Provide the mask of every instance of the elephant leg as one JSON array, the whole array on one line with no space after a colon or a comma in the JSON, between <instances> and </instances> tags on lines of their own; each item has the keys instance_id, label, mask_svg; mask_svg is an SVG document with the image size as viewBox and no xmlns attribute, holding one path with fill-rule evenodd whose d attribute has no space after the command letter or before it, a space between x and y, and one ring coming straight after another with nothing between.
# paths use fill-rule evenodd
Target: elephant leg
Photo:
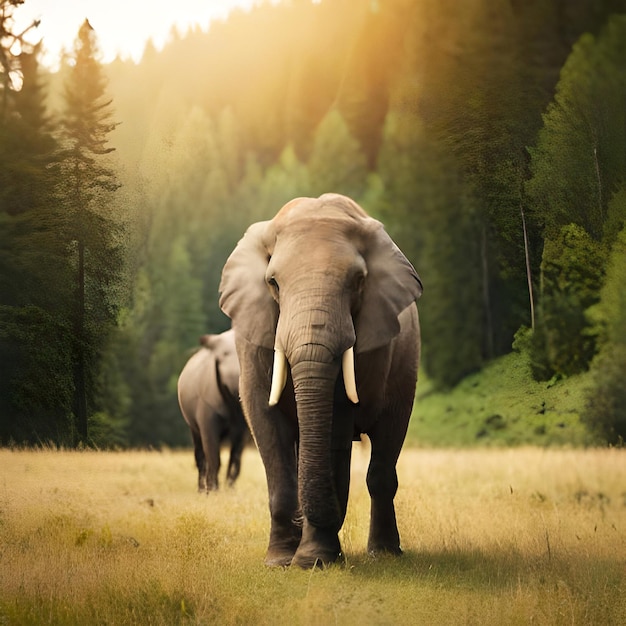
<instances>
[{"instance_id":1,"label":"elephant leg","mask_svg":"<svg viewBox=\"0 0 626 626\"><path fill-rule=\"evenodd\" d=\"M241 366L240 391L243 408L265 469L268 490L270 517L270 537L264 564L271 566L289 566L300 542L302 531L302 516L298 500L297 463L298 424L296 418L290 418L281 407L286 400L286 389L279 405L272 407L268 406L269 390L264 387L268 372L272 372L273 353L267 350L259 351L255 347L253 353L247 354L250 347L245 340L238 340L238 353ZM295 414L295 404L291 390L291 402Z\"/></svg>"},{"instance_id":2,"label":"elephant leg","mask_svg":"<svg viewBox=\"0 0 626 626\"><path fill-rule=\"evenodd\" d=\"M203 444L207 467L206 474L207 491L217 490L219 486L218 475L221 464L220 453L220 439L221 433L219 420L218 416L214 416L208 420L203 431Z\"/></svg>"},{"instance_id":3,"label":"elephant leg","mask_svg":"<svg viewBox=\"0 0 626 626\"><path fill-rule=\"evenodd\" d=\"M368 542L368 553L373 554L384 552L398 555L402 553L396 519L394 500L398 486L396 464L404 438L405 430L400 429L400 433L394 433L392 429L384 427L385 423L382 419L375 430L369 434L372 446L370 462L367 475L367 485L371 500L370 528Z\"/></svg>"},{"instance_id":4,"label":"elephant leg","mask_svg":"<svg viewBox=\"0 0 626 626\"><path fill-rule=\"evenodd\" d=\"M206 491L207 487L206 482L206 460L203 448L202 439L200 433L192 430L192 436L194 447L194 455L196 464L198 471L198 491L202 493Z\"/></svg>"},{"instance_id":5,"label":"elephant leg","mask_svg":"<svg viewBox=\"0 0 626 626\"><path fill-rule=\"evenodd\" d=\"M227 481L229 486L233 486L240 473L241 465L241 460L244 444L244 431L239 431L231 434L231 446L228 469L227 476Z\"/></svg>"},{"instance_id":6,"label":"elephant leg","mask_svg":"<svg viewBox=\"0 0 626 626\"><path fill-rule=\"evenodd\" d=\"M257 440L266 472L271 520L269 544L265 560L267 566L287 566L291 564L294 555L299 546L302 534L302 518L298 498L296 432L291 424L289 428L276 429L270 438L263 434ZM260 442L266 439L273 440L274 445L265 445ZM287 421L283 415L277 419Z\"/></svg>"},{"instance_id":7,"label":"elephant leg","mask_svg":"<svg viewBox=\"0 0 626 626\"><path fill-rule=\"evenodd\" d=\"M327 565L343 558L337 528L327 528L314 526L305 517L302 532L302 537L296 553L291 563L305 569L310 569L316 567L322 568Z\"/></svg>"},{"instance_id":8,"label":"elephant leg","mask_svg":"<svg viewBox=\"0 0 626 626\"><path fill-rule=\"evenodd\" d=\"M343 382L339 382L340 389L335 395L336 399L334 408L332 434L331 453L332 470L336 493L339 502L342 525L346 514L349 492L352 441L354 436L354 410L352 406L336 398L344 395Z\"/></svg>"},{"instance_id":9,"label":"elephant leg","mask_svg":"<svg viewBox=\"0 0 626 626\"><path fill-rule=\"evenodd\" d=\"M346 515L349 492L351 457L351 447L345 449L333 450L332 455L333 477L341 514L342 525Z\"/></svg>"},{"instance_id":10,"label":"elephant leg","mask_svg":"<svg viewBox=\"0 0 626 626\"><path fill-rule=\"evenodd\" d=\"M270 515L271 519L269 543L264 563L269 566L289 566L300 542L302 532L300 511L297 488L297 425L276 408L270 409L264 406L263 411L267 411L267 418L256 424L252 421L252 431L265 468L268 490Z\"/></svg>"},{"instance_id":11,"label":"elephant leg","mask_svg":"<svg viewBox=\"0 0 626 626\"><path fill-rule=\"evenodd\" d=\"M410 335L406 338L395 339L400 351L394 359L389 372L387 394L389 403L374 426L368 433L371 443L371 457L367 477L367 484L371 499L371 509L368 551L372 554L383 552L398 554L402 553L396 519L394 500L398 486L396 467L397 461L404 442L412 410L417 374L418 352L414 341L409 340ZM417 325L417 314L415 309L407 309L406 315L411 315Z\"/></svg>"}]
</instances>

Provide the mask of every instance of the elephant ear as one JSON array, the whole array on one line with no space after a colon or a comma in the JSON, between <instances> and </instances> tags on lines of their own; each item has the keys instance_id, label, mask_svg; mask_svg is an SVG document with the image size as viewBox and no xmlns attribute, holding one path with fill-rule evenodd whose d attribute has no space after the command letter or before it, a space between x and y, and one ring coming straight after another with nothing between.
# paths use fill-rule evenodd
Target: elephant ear
<instances>
[{"instance_id":1,"label":"elephant ear","mask_svg":"<svg viewBox=\"0 0 626 626\"><path fill-rule=\"evenodd\" d=\"M220 307L225 314L231 318L234 331L255 345L273 349L276 327L279 313L277 304L272 297L265 281L265 275L270 256L265 240L270 221L256 223L250 226L226 262L222 272L220 287Z\"/></svg>"},{"instance_id":2,"label":"elephant ear","mask_svg":"<svg viewBox=\"0 0 626 626\"><path fill-rule=\"evenodd\" d=\"M363 255L365 259L368 272L364 287L361 306L355 324L357 340L356 345L356 353L369 351L387 345L400 331L399 314L421 296L422 292L421 280L412 265L385 231L382 223L370 218L368 222L369 234Z\"/></svg>"}]
</instances>

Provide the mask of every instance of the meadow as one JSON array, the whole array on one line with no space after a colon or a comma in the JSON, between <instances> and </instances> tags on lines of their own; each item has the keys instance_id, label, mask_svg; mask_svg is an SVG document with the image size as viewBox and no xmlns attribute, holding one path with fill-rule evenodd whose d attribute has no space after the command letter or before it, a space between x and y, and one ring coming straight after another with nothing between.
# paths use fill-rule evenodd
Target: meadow
<instances>
[{"instance_id":1,"label":"meadow","mask_svg":"<svg viewBox=\"0 0 626 626\"><path fill-rule=\"evenodd\" d=\"M532 446L585 447L598 444L599 440L582 418L587 401L587 395L593 382L588 371L556 381L535 381L532 377L527 353L514 351L491 361L482 369L466 377L452 389L438 389L422 371L417 389L417 396L407 438L408 444L425 447L464 447Z\"/></svg>"},{"instance_id":2,"label":"meadow","mask_svg":"<svg viewBox=\"0 0 626 626\"><path fill-rule=\"evenodd\" d=\"M626 624L626 449L544 449L540 448L404 449L398 466L400 487L396 501L404 556L373 559L366 554L369 502L364 480L368 456L367 443L355 444L349 509L341 538L347 562L323 570L267 569L263 564L269 522L263 469L255 449L245 450L241 477L235 488L204 496L195 492L196 477L191 450L129 451L0 450L0 624L249 624L260 625L545 624Z\"/></svg>"}]
</instances>

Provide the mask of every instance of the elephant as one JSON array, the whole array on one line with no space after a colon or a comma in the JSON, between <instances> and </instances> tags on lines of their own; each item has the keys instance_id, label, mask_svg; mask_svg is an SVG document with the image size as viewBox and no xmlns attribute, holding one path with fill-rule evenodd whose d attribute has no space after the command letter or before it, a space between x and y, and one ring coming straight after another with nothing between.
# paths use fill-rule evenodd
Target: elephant
<instances>
[{"instance_id":1,"label":"elephant","mask_svg":"<svg viewBox=\"0 0 626 626\"><path fill-rule=\"evenodd\" d=\"M273 219L252 224L229 256L223 268L220 285L220 307L232 320L241 370L240 393L245 414L265 468L269 496L270 532L265 562L269 566L297 566L306 569L345 560L338 534L344 522L348 500L352 442L367 434L372 446L366 481L371 500L368 553L402 554L393 501L398 487L396 464L405 438L415 395L420 349L420 330L416 301L422 293L422 283L415 270L378 221L368 215L356 202L340 194L325 194L317 198L297 198L284 205Z\"/></svg>"},{"instance_id":2,"label":"elephant","mask_svg":"<svg viewBox=\"0 0 626 626\"><path fill-rule=\"evenodd\" d=\"M231 446L227 475L227 485L232 486L239 476L243 449L250 436L239 399L239 366L235 346L235 335L232 329L219 334L204 334L200 339L201 346L189 359L182 370L178 380L178 398L180 409L191 431L198 474L198 492L209 492L218 489L218 475L220 467L220 449L223 442L229 438Z\"/></svg>"}]
</instances>

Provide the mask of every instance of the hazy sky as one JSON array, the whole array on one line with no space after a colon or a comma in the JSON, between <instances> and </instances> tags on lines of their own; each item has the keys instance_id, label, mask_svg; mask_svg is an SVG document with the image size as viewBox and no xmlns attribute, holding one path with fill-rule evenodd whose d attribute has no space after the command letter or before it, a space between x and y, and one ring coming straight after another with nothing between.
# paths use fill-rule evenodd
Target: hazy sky
<instances>
[{"instance_id":1,"label":"hazy sky","mask_svg":"<svg viewBox=\"0 0 626 626\"><path fill-rule=\"evenodd\" d=\"M188 26L197 23L206 31L211 19L223 18L235 7L249 8L255 4L255 0L175 0L165 3L154 0L27 0L13 12L19 27L29 23L34 19L41 19L41 23L29 38L33 42L43 37L46 54L43 60L46 65L56 65L62 48L71 50L79 28L86 17L96 32L104 63L113 60L118 53L124 58L140 59L147 39L151 38L157 47L161 47L169 37L172 25L176 24L182 34Z\"/></svg>"}]
</instances>

